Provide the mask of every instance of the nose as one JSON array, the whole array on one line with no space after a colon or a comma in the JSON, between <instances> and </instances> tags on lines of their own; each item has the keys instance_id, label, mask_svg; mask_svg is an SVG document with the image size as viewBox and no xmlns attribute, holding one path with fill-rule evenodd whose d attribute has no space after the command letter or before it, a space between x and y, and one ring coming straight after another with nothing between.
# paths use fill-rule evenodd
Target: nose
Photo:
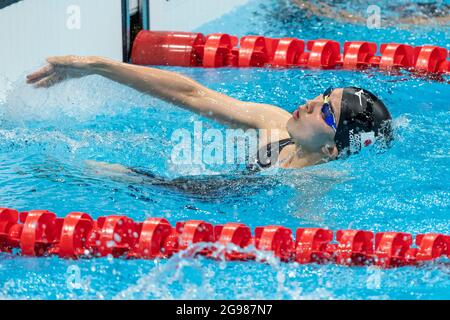
<instances>
[{"instance_id":1,"label":"nose","mask_svg":"<svg viewBox=\"0 0 450 320\"><path fill-rule=\"evenodd\" d=\"M309 114L313 112L314 108L313 104L309 102L307 102L305 108L306 112Z\"/></svg>"}]
</instances>

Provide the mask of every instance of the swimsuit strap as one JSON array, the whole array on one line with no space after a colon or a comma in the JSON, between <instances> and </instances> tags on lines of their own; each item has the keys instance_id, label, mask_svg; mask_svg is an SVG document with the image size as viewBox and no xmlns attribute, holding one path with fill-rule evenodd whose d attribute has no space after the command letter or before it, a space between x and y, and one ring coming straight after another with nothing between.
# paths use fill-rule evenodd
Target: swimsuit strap
<instances>
[{"instance_id":1,"label":"swimsuit strap","mask_svg":"<svg viewBox=\"0 0 450 320\"><path fill-rule=\"evenodd\" d=\"M270 167L272 164L271 160L272 154L272 149L274 149L274 145L277 144L278 146L278 150L275 150L276 154L275 160L276 159L278 159L279 154L283 148L287 146L287 145L294 144L294 143L291 138L286 138L288 139L283 139L276 142L271 142L273 143L268 144L259 151L257 155L257 163L260 167L265 168ZM263 163L260 158L260 153L264 154L263 148L264 149L265 147L266 157L267 161Z\"/></svg>"}]
</instances>

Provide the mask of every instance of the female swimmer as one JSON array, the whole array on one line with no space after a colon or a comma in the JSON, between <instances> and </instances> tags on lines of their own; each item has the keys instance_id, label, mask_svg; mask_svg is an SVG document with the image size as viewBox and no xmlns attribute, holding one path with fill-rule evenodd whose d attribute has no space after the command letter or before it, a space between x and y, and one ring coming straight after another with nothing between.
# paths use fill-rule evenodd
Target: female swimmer
<instances>
[{"instance_id":1,"label":"female swimmer","mask_svg":"<svg viewBox=\"0 0 450 320\"><path fill-rule=\"evenodd\" d=\"M354 87L338 88L329 88L324 92L296 109L292 114L277 106L252 102L244 102L205 87L190 78L170 71L118 62L100 57L57 56L48 58L48 64L35 72L27 76L27 82L38 87L48 87L65 79L95 74L103 76L112 80L197 113L234 128L276 130L279 138L275 141L271 140L271 134L260 136L259 146L263 146L258 153L255 166L259 169L276 165L282 168L300 168L326 162L337 158L341 155L357 152L363 147L379 140L389 143L392 139L391 116L383 102L370 92L364 89ZM120 170L134 170L124 167Z\"/></svg>"}]
</instances>

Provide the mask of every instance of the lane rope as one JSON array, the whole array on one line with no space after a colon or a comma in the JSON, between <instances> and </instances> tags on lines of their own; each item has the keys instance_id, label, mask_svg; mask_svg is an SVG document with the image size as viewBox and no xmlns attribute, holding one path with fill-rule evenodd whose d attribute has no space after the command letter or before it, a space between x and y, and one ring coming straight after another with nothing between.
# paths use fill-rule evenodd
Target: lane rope
<instances>
[{"instance_id":1,"label":"lane rope","mask_svg":"<svg viewBox=\"0 0 450 320\"><path fill-rule=\"evenodd\" d=\"M203 244L202 250L190 252L194 255L202 255L213 259L218 257L218 250L222 250L219 256L228 261L240 261L255 260L257 251L268 251L284 262L296 262L300 264L315 263L330 263L352 266L362 266L373 265L385 268L419 265L443 257L450 258L450 236L436 233L420 234L413 239L412 234L401 232L383 232L377 233L361 230L339 230L335 232L322 228L297 228L294 239L292 229L274 225L255 228L253 234L247 225L240 223L228 223L215 226L208 222L196 220L177 222L174 227L164 218L149 218L142 222L136 222L123 215L116 215L100 217L95 220L88 214L83 212L71 212L64 218L57 217L55 213L45 210L35 210L23 212L7 208L0 208L0 251L28 256L47 256L54 255L64 258L82 258L107 257L144 259L167 258L181 251L188 253L193 244ZM255 250L242 251L236 248L248 249L254 248Z\"/></svg>"},{"instance_id":2,"label":"lane rope","mask_svg":"<svg viewBox=\"0 0 450 320\"><path fill-rule=\"evenodd\" d=\"M149 31L144 30L139 32L133 43L131 59L132 63L142 65L156 65L215 68L220 67L297 67L319 69L332 69L339 68L351 70L359 70L370 67L385 70L406 69L420 75L441 75L450 73L450 51L445 48L433 45L413 46L407 44L391 43L383 43L378 47L376 43L367 41L348 41L344 43L342 53L340 43L334 40L322 39L306 41L295 38L270 38L262 36L245 36L240 38L228 34L220 33L211 34L206 36L201 33L183 32Z\"/></svg>"}]
</instances>

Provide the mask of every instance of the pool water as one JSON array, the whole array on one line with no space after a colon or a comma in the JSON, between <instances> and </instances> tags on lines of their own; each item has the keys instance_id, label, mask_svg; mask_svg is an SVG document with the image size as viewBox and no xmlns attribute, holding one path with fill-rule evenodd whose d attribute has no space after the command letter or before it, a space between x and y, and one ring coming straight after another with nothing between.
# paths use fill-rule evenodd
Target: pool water
<instances>
[{"instance_id":1,"label":"pool water","mask_svg":"<svg viewBox=\"0 0 450 320\"><path fill-rule=\"evenodd\" d=\"M294 229L301 227L326 227L332 229L362 229L374 231L401 231L415 234L430 232L450 234L450 118L448 77L441 82L412 76L408 73L388 74L373 70L358 72L335 70L330 71L254 69L194 69L166 68L182 73L212 88L239 99L274 104L291 111L307 99L318 95L328 86L340 87L353 85L366 88L380 96L390 110L394 119L396 137L392 149L379 155L369 148L350 158L300 170L281 170L275 174L260 174L257 179L245 179L238 168L228 165L174 165L170 160L173 132L181 127L193 131L195 121L202 121L203 127L225 130L223 126L201 117L97 76L68 81L47 90L36 90L26 85L22 79L13 82L0 105L0 206L22 210L47 209L63 216L72 211L84 211L95 217L111 214L124 214L139 222L149 217L165 217L172 223L189 219L203 219L211 223L242 222L252 227L277 224ZM216 262L203 258L182 258L175 256L167 260L130 260L105 258L72 261L55 258L30 258L0 253L0 298L27 299L95 298L102 299L450 299L450 265L445 260L420 267L408 267L384 270L371 267L350 267L331 265L300 265L293 263ZM448 48L449 27L423 26L416 27L400 26L373 30L324 18L306 18L301 10L286 1L255 1L198 29L206 34L220 31L236 35L257 34L276 37L293 36L303 39L330 38L342 42L346 40L370 40L379 43L393 41L415 45L430 43ZM94 174L86 165L86 159L143 168L170 179L194 175L203 187L200 191L184 191L141 183L131 183ZM213 174L220 174L221 187L211 182Z\"/></svg>"}]
</instances>

